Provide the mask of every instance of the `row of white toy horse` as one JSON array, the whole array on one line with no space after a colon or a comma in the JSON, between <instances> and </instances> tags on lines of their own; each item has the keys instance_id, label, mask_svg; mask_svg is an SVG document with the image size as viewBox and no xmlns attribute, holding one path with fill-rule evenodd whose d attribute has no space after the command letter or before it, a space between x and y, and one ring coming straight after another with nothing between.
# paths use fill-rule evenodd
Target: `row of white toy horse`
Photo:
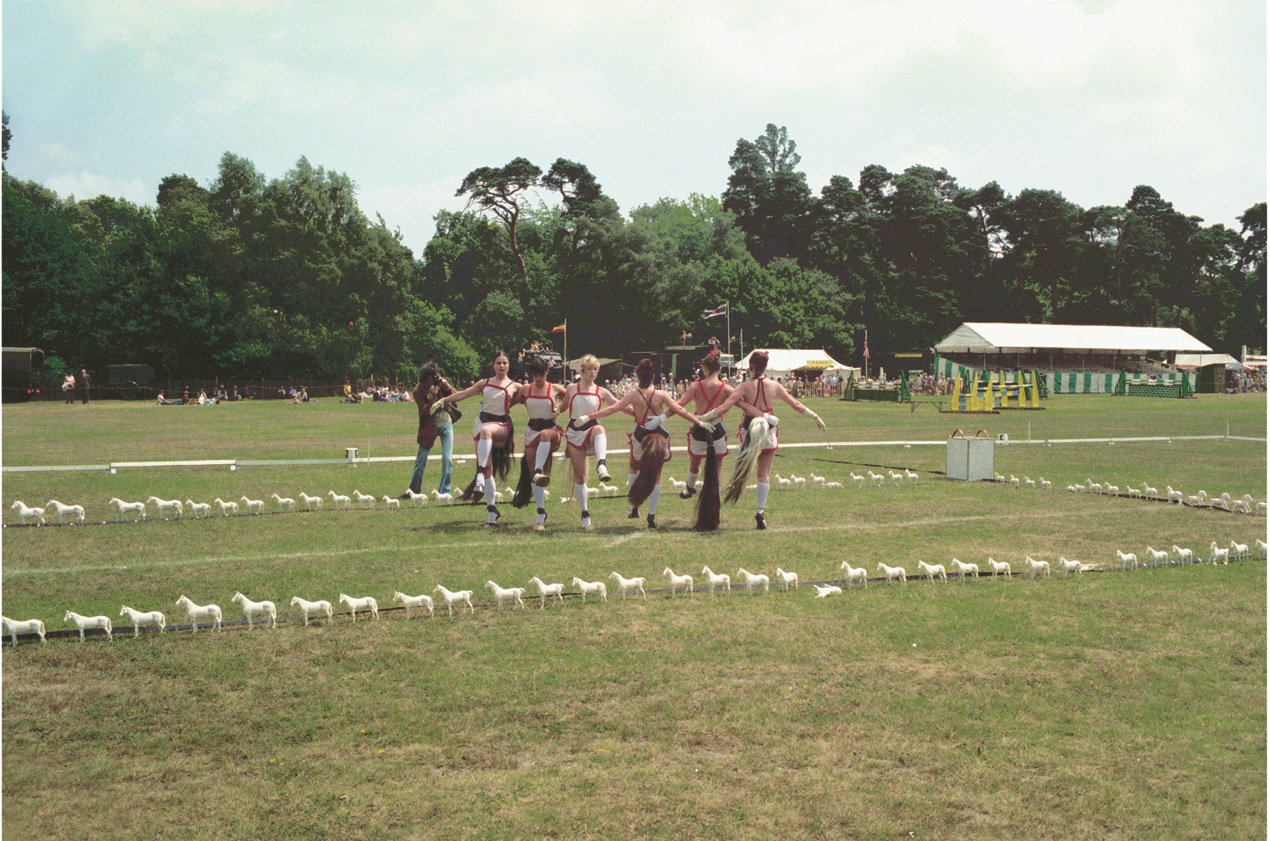
<instances>
[{"instance_id":1,"label":"row of white toy horse","mask_svg":"<svg viewBox=\"0 0 1270 841\"><path fill-rule=\"evenodd\" d=\"M1214 496L1201 489L1190 495L1167 484L1164 492L1144 481L1141 488L1126 483L1123 492L1120 486L1107 482L1095 482L1088 477L1083 483L1068 484L1066 489L1071 492L1119 496L1123 495L1129 498L1164 499L1169 503L1194 507L1207 507L1220 508L1230 512L1265 515L1267 511L1266 502L1258 502L1249 493L1235 499L1229 492Z\"/></svg>"},{"instance_id":2,"label":"row of white toy horse","mask_svg":"<svg viewBox=\"0 0 1270 841\"><path fill-rule=\"evenodd\" d=\"M218 497L211 503L174 499L167 500L151 495L147 500L131 502L116 497L110 499L108 504L117 508L119 517L126 520L134 516L138 521L147 519L149 507L153 507L156 516L161 519L197 518L212 516L214 504L222 516L265 513L267 506L264 499L252 499L244 495L238 500L223 500ZM85 508L81 505L69 505L51 499L44 507L31 507L20 501L14 501L9 507L16 512L22 525L30 522L47 523L46 512L50 511L57 516L57 522L85 522ZM354 503L365 508L373 508L380 500L387 509L400 508L400 498L385 495L378 497L355 490L347 495L332 490L327 493L334 508L352 508ZM308 510L320 510L326 497L309 495L301 491L299 500L274 493L270 495L278 512L295 511L298 503ZM417 506L428 503L427 494L414 494L408 488L403 495ZM452 502L452 494L443 494L433 491L433 495L439 502Z\"/></svg>"},{"instance_id":3,"label":"row of white toy horse","mask_svg":"<svg viewBox=\"0 0 1270 841\"><path fill-rule=\"evenodd\" d=\"M472 589L452 591L438 584L431 594L410 595L397 591L391 599L402 604L409 620L413 610L424 610L434 616L436 594L452 617L455 606L474 612ZM183 594L175 604L183 609L193 632L197 632L200 622L208 622L219 632L224 614L217 604L198 605ZM278 610L272 600L253 601L237 591L232 598L241 608L250 630L258 617L276 627ZM124 604L119 615L128 617L137 637L141 626L156 626L162 633L169 624L163 611L140 612ZM333 607L328 600L307 600L298 596L291 598L291 606L299 608L305 625L314 617L333 621ZM82 642L86 630L100 629L112 640L112 622L108 616L86 616L67 610L63 623L75 622ZM4 631L16 647L18 634L35 634L45 642L45 625L38 619L20 621L2 617ZM492 580L486 582L500 612L505 602L525 608L526 587L503 587ZM1154 563L1194 563L1197 559L1192 550L1173 544L1170 551L1147 548L1147 558ZM1211 542L1209 560L1213 564L1251 557L1250 547L1232 540L1227 548ZM696 591L696 580L691 573L680 574L667 566L663 571L672 598L681 593L686 596ZM340 593L338 603L347 606L355 623L359 610L379 619L378 601L372 596L355 597ZM536 576L527 582L535 587L541 610L551 599L563 603L564 583L549 583ZM628 578L615 571L609 576L625 599L629 594L647 597L645 576ZM747 592L768 592L773 580L765 573L753 573L741 568L735 573ZM717 590L732 591L732 576L703 567L701 573L712 598ZM584 602L589 593L607 602L607 584L603 581L588 582L576 576L571 581ZM868 568L852 566L848 560L839 565L847 588L857 584L867 588ZM947 582L949 573L944 565L918 561L919 577ZM907 583L908 573L904 566L891 566L879 561L876 568L888 582ZM800 575L777 566L775 576L778 588L786 590L800 586ZM950 566L959 579L982 574L979 565L952 558ZM1028 577L1049 576L1052 569L1048 561L1024 558ZM1079 574L1090 566L1060 556L1056 562L1063 575ZM986 563L992 577L1013 575L1011 564L988 557ZM842 594L842 588L832 584L813 584L819 598ZM1121 568L1139 566L1136 554L1115 550ZM1267 557L1267 542L1255 540L1256 557Z\"/></svg>"},{"instance_id":4,"label":"row of white toy horse","mask_svg":"<svg viewBox=\"0 0 1270 841\"><path fill-rule=\"evenodd\" d=\"M127 501L114 496L107 504L117 507L119 519L146 520L151 506L159 519L198 518L212 516L214 505L222 516L265 513L267 505L264 499L252 499L244 495L237 500L223 500L217 496L212 503L175 499L163 499L153 495L144 501ZM385 508L398 509L403 498L417 508L429 502L428 493L417 493L407 488L400 497L365 494L356 489L350 494L341 494L331 490L324 496L299 492L298 499L274 493L270 495L277 512L295 511L298 505L310 510L321 510L328 497L332 507L344 509L355 507L374 508L381 500ZM31 522L46 523L45 514L51 509L58 523L65 523L68 517L75 522L85 522L85 508L81 505L69 505L51 499L44 507L32 507L16 500L9 507L16 512L22 524ZM805 487L808 479L796 476L786 478L775 475L776 488ZM587 487L588 496L614 496L620 490L615 486ZM824 477L811 473L812 487L843 488L842 483L826 481ZM897 483L903 481L916 482L917 474L906 470L905 474L891 473L891 480ZM453 503L454 495L433 490L430 496L438 503ZM516 491L510 484L506 491L496 491L495 502L502 502ZM682 491L687 483L668 477L673 490ZM870 472L870 477L882 484L885 477ZM572 501L572 497L564 497L562 502ZM863 479L852 474L853 479Z\"/></svg>"},{"instance_id":5,"label":"row of white toy horse","mask_svg":"<svg viewBox=\"0 0 1270 841\"><path fill-rule=\"evenodd\" d=\"M183 594L175 604L183 609L193 632L197 632L200 622L209 623L217 632L222 628L223 610L216 604L197 604ZM239 604L250 629L254 627L254 619L261 618L276 628L278 607L271 600L253 601L237 591L231 601ZM142 626L153 626L163 633L168 625L167 616L161 611L141 612L124 604L119 615L128 617L137 636ZM85 631L100 629L112 640L113 624L108 616L84 616L68 609L63 622L74 622L83 641ZM440 584L433 590L452 617L455 606L474 612L472 589L452 591ZM332 604L325 600L307 600L296 595L289 604L299 608L305 625L314 617L325 617L329 625L333 618ZM19 634L35 634L45 642L45 624L39 619L19 621L0 616L5 633L10 634L14 647ZM356 597L340 594L338 602L347 606L355 623L359 610L379 619L378 601L372 596ZM412 596L396 591L392 601L402 603L409 620L412 610L423 609L434 615L433 595L423 594ZM491 580L486 583L500 611L506 601L523 606L524 587L504 588ZM546 606L548 598L563 602L564 583L546 583L536 576L528 582L536 586L541 609ZM646 597L643 577L627 578L614 571L610 576L624 596L637 592ZM575 576L572 581L585 602L587 594L595 594L607 603L607 587L604 581L588 582ZM760 588L768 590L769 578L764 574L752 574L741 568L737 573L746 583L746 589ZM693 589L693 577L670 574L673 594L679 588ZM778 579L784 587L797 586L798 575L777 568ZM716 576L706 567L703 571L709 576L712 592L716 585L731 587L727 574Z\"/></svg>"}]
</instances>

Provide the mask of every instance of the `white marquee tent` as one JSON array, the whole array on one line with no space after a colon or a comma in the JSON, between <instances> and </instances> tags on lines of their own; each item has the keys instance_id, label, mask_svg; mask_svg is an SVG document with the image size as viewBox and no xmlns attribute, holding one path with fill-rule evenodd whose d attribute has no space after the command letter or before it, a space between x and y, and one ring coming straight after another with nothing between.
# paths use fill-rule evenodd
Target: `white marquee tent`
<instances>
[{"instance_id":1,"label":"white marquee tent","mask_svg":"<svg viewBox=\"0 0 1270 841\"><path fill-rule=\"evenodd\" d=\"M753 353L762 350L769 354L769 358L766 373L771 376L784 376L796 370L855 372L858 378L859 369L839 362L831 357L822 349L756 349L738 362L738 368L743 371L748 370L749 360Z\"/></svg>"},{"instance_id":2,"label":"white marquee tent","mask_svg":"<svg viewBox=\"0 0 1270 841\"><path fill-rule=\"evenodd\" d=\"M1150 353L1175 355L1211 353L1212 349L1180 328L1133 327L1125 326L966 322L934 346L937 373L951 377L961 375L967 368L989 370L1002 367L1041 370L1049 393L1107 393L1114 389L1119 373L1133 365L1143 364ZM1149 368L1129 371L1130 381L1172 382L1184 377L1193 380L1194 375Z\"/></svg>"},{"instance_id":3,"label":"white marquee tent","mask_svg":"<svg viewBox=\"0 0 1270 841\"><path fill-rule=\"evenodd\" d=\"M1053 350L1069 353L1166 352L1205 353L1212 349L1180 328L1170 328L1012 323L978 323L966 322L933 347L936 352L942 354L1011 354Z\"/></svg>"},{"instance_id":4,"label":"white marquee tent","mask_svg":"<svg viewBox=\"0 0 1270 841\"><path fill-rule=\"evenodd\" d=\"M1251 368L1228 354L1186 354L1178 353L1175 360L1175 365L1180 368L1199 368L1222 364L1226 370L1243 371Z\"/></svg>"}]
</instances>

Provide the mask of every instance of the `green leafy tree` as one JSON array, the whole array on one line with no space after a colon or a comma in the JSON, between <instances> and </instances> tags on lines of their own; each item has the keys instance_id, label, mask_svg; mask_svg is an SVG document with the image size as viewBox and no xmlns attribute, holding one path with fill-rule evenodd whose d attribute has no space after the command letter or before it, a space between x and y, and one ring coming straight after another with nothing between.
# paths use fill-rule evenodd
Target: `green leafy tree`
<instances>
[{"instance_id":1,"label":"green leafy tree","mask_svg":"<svg viewBox=\"0 0 1270 841\"><path fill-rule=\"evenodd\" d=\"M751 253L763 264L780 257L799 257L804 255L810 226L810 216L814 202L805 174L796 169L801 160L794 141L789 138L786 128L768 124L765 133L754 141L740 139L728 163L732 171L722 197L724 208L733 214L740 228L745 232Z\"/></svg>"},{"instance_id":2,"label":"green leafy tree","mask_svg":"<svg viewBox=\"0 0 1270 841\"><path fill-rule=\"evenodd\" d=\"M995 235L1003 250L999 271L1006 279L1007 288L1013 290L1013 299L1018 310L1014 319L1048 323L1061 323L1079 318L1080 303L1075 294L1080 285L1075 276L1081 269L1081 253L1084 247L1081 231L1082 209L1055 191L1029 189L1000 204L995 215L999 222L999 234Z\"/></svg>"},{"instance_id":3,"label":"green leafy tree","mask_svg":"<svg viewBox=\"0 0 1270 841\"><path fill-rule=\"evenodd\" d=\"M456 192L456 196L468 196L467 208L475 207L492 213L507 227L510 249L522 276L527 276L527 267L518 242L517 225L520 216L522 196L529 190L539 186L542 170L523 157L517 157L502 167L481 167L470 172Z\"/></svg>"}]
</instances>

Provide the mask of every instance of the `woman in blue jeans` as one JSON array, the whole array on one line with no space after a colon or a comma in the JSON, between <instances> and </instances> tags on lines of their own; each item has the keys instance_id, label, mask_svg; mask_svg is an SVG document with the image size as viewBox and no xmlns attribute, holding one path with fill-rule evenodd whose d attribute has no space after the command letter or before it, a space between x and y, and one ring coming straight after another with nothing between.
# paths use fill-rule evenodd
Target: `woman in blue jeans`
<instances>
[{"instance_id":1,"label":"woman in blue jeans","mask_svg":"<svg viewBox=\"0 0 1270 841\"><path fill-rule=\"evenodd\" d=\"M436 440L440 439L442 460L441 476L437 491L440 494L449 494L451 489L453 434L453 427L447 409L443 408L433 414L429 408L439 399L453 393L454 389L442 376L436 363L430 360L420 368L418 382L411 394L417 406L419 420L417 438L418 450L410 483L410 491L416 494L422 493L422 480L431 450Z\"/></svg>"}]
</instances>

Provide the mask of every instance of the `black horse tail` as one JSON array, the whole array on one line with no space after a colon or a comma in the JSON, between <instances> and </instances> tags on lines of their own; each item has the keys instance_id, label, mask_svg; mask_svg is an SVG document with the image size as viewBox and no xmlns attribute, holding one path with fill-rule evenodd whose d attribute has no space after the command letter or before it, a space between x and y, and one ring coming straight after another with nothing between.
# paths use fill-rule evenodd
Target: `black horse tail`
<instances>
[{"instance_id":1,"label":"black horse tail","mask_svg":"<svg viewBox=\"0 0 1270 841\"><path fill-rule=\"evenodd\" d=\"M531 469L529 463L528 453L522 455L520 475L511 504L515 509L526 507L532 499Z\"/></svg>"},{"instance_id":2,"label":"black horse tail","mask_svg":"<svg viewBox=\"0 0 1270 841\"><path fill-rule=\"evenodd\" d=\"M719 525L721 504L720 495L720 465L711 440L707 448L705 458L702 488L698 495L694 531L716 531Z\"/></svg>"}]
</instances>

